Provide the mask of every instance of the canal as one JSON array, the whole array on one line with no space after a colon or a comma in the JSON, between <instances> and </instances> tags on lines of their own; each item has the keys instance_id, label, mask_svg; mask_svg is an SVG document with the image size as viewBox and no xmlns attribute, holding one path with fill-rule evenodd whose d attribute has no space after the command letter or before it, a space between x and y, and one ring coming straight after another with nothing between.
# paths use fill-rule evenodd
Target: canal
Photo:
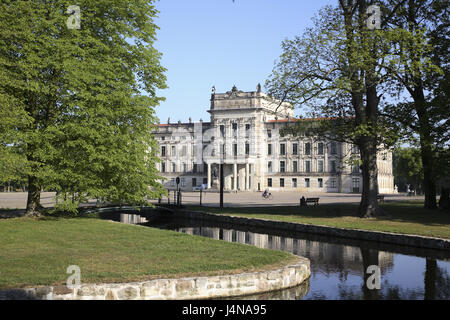
<instances>
[{"instance_id":1,"label":"canal","mask_svg":"<svg viewBox=\"0 0 450 320\"><path fill-rule=\"evenodd\" d=\"M310 234L294 233L240 226L235 224L219 225L199 221L161 218L151 219L134 214L115 214L109 213L103 217L121 222L138 224L231 242L235 242L273 250L282 250L311 259L311 277L299 287L263 294L232 299L281 299L285 300L298 299L327 300L384 299L400 299L405 300L428 299L433 300L450 299L450 252L442 250L435 250L342 238L321 236ZM367 273L368 266L378 266L380 273L379 289L368 289L367 283L372 273Z\"/></svg>"}]
</instances>

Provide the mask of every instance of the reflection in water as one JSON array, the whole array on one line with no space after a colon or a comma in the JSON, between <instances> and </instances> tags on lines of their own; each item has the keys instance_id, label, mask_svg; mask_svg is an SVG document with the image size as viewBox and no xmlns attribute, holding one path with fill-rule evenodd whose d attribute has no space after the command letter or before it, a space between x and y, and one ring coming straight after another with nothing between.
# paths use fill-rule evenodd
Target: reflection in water
<instances>
[{"instance_id":1,"label":"reflection in water","mask_svg":"<svg viewBox=\"0 0 450 320\"><path fill-rule=\"evenodd\" d=\"M121 215L120 213L120 222L128 224L136 224L147 223L148 221L146 218L136 214L126 214L122 213Z\"/></svg>"},{"instance_id":2,"label":"reflection in water","mask_svg":"<svg viewBox=\"0 0 450 320\"><path fill-rule=\"evenodd\" d=\"M450 263L448 259L448 252L439 252L438 258L432 256L435 252L405 247L377 244L375 249L363 241L353 241L347 240L351 245L344 244L342 239L329 238L318 240L311 240L309 235L282 236L267 233L251 232L240 226L234 226L225 228L212 225L202 226L191 226L204 224L198 222L175 220L160 222L154 221L147 223L147 219L138 215L128 214L121 214L120 221L127 223L145 223L149 226L174 230L188 234L251 245L261 248L286 251L301 256L307 257L311 262L311 277L300 286L293 288L265 294L243 297L243 299L339 299L450 299ZM370 275L365 272L370 265L379 265L381 272L381 290L369 290L365 284ZM382 251L383 246L388 249Z\"/></svg>"}]
</instances>

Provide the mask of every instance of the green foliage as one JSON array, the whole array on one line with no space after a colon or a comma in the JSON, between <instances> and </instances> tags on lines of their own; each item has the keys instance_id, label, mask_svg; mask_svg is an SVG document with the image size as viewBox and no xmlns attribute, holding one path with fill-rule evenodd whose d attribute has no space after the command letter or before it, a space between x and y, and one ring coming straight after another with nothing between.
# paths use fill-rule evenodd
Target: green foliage
<instances>
[{"instance_id":1,"label":"green foliage","mask_svg":"<svg viewBox=\"0 0 450 320\"><path fill-rule=\"evenodd\" d=\"M282 46L283 52L272 73L266 82L266 86L270 95L283 101L287 101L302 109L309 110L325 118L330 118L334 121L321 121L320 133L336 140L357 143L361 137L370 137L376 139L376 144L382 148L393 146L399 137L399 132L388 119L380 116L373 117L374 112L368 110L367 104L360 109L367 109L365 114L356 109L355 100L363 98L370 86L378 88L384 94L390 90L390 84L385 65L395 57L391 49L393 38L413 38L404 30L393 29L371 30L358 28L361 19L366 15L354 15L351 19L351 31L345 23L345 15L341 7L325 6L313 20L314 26L308 29L300 36L283 41ZM374 103L384 103L383 99Z\"/></svg>"},{"instance_id":2,"label":"green foliage","mask_svg":"<svg viewBox=\"0 0 450 320\"><path fill-rule=\"evenodd\" d=\"M407 186L410 185L410 189L418 191L420 193L422 192L423 178L424 176L420 149L416 148L395 148L393 155L393 166L394 182L398 187L400 191L407 191Z\"/></svg>"},{"instance_id":3,"label":"green foliage","mask_svg":"<svg viewBox=\"0 0 450 320\"><path fill-rule=\"evenodd\" d=\"M384 113L395 122L403 127L404 132L410 136L415 134L422 135L422 141L429 136L431 142L436 146L442 146L447 144L449 140L450 111L448 107L449 103L449 72L450 62L448 52L450 41L449 37L450 27L448 2L441 0L419 0L407 2L400 6L397 13L392 20L392 27L399 32L389 34L393 49L393 53L389 61L385 61L385 66L392 81L392 88L391 93L396 96L408 97L396 103L390 103L385 106ZM421 143L429 143L427 140Z\"/></svg>"},{"instance_id":4,"label":"green foliage","mask_svg":"<svg viewBox=\"0 0 450 320\"><path fill-rule=\"evenodd\" d=\"M407 191L407 185L410 185L411 189L415 190L422 194L423 191L424 169L423 167L421 149L414 147L406 147L404 148L398 147L394 149L393 158L393 166L394 180L400 191ZM443 148L441 149L436 149L432 155L434 160L433 162L435 166L434 170L437 174L437 180L439 184L437 191L441 191L439 187L450 187L450 148Z\"/></svg>"},{"instance_id":5,"label":"green foliage","mask_svg":"<svg viewBox=\"0 0 450 320\"><path fill-rule=\"evenodd\" d=\"M111 202L138 204L143 203L146 197L157 197L163 189L156 181L158 177L155 165L156 159L156 142L150 133L157 120L153 111L162 98L156 96L155 90L165 88L164 68L159 64L161 54L153 47L157 28L152 19L158 14L151 1L135 0L94 1L82 0L75 3L81 8L81 29L69 29L66 24L69 15L66 11L71 1L54 0L50 1L2 1L0 8L0 95L1 115L8 113L8 117L0 117L0 130L2 146L2 164L8 167L17 159L21 159L27 175L37 178L38 187L56 191L60 197L70 198L75 205L71 206L63 205L65 209L76 208L77 203L87 198L103 198Z\"/></svg>"}]
</instances>

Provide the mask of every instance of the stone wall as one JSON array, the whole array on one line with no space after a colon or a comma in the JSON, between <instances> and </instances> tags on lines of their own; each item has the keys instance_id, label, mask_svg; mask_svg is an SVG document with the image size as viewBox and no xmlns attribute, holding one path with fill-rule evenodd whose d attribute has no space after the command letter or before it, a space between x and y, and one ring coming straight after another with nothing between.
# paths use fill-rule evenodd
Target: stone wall
<instances>
[{"instance_id":1,"label":"stone wall","mask_svg":"<svg viewBox=\"0 0 450 320\"><path fill-rule=\"evenodd\" d=\"M170 300L220 298L255 294L294 287L299 285L310 276L310 260L300 257L297 263L279 269L250 273L204 277L197 277L174 279L159 279L150 281L120 284L82 284L80 288L71 290L64 286L52 286L22 289L0 290L0 300L118 300Z\"/></svg>"}]
</instances>

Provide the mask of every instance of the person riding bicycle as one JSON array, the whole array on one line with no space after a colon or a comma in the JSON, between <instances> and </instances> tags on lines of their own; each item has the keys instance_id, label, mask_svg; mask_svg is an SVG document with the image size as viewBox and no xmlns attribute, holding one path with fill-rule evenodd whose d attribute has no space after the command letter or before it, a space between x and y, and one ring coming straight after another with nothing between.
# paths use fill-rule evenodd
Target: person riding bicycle
<instances>
[{"instance_id":1,"label":"person riding bicycle","mask_svg":"<svg viewBox=\"0 0 450 320\"><path fill-rule=\"evenodd\" d=\"M266 189L263 193L262 197L263 196L264 197L268 197L269 195L270 194L268 189Z\"/></svg>"}]
</instances>

